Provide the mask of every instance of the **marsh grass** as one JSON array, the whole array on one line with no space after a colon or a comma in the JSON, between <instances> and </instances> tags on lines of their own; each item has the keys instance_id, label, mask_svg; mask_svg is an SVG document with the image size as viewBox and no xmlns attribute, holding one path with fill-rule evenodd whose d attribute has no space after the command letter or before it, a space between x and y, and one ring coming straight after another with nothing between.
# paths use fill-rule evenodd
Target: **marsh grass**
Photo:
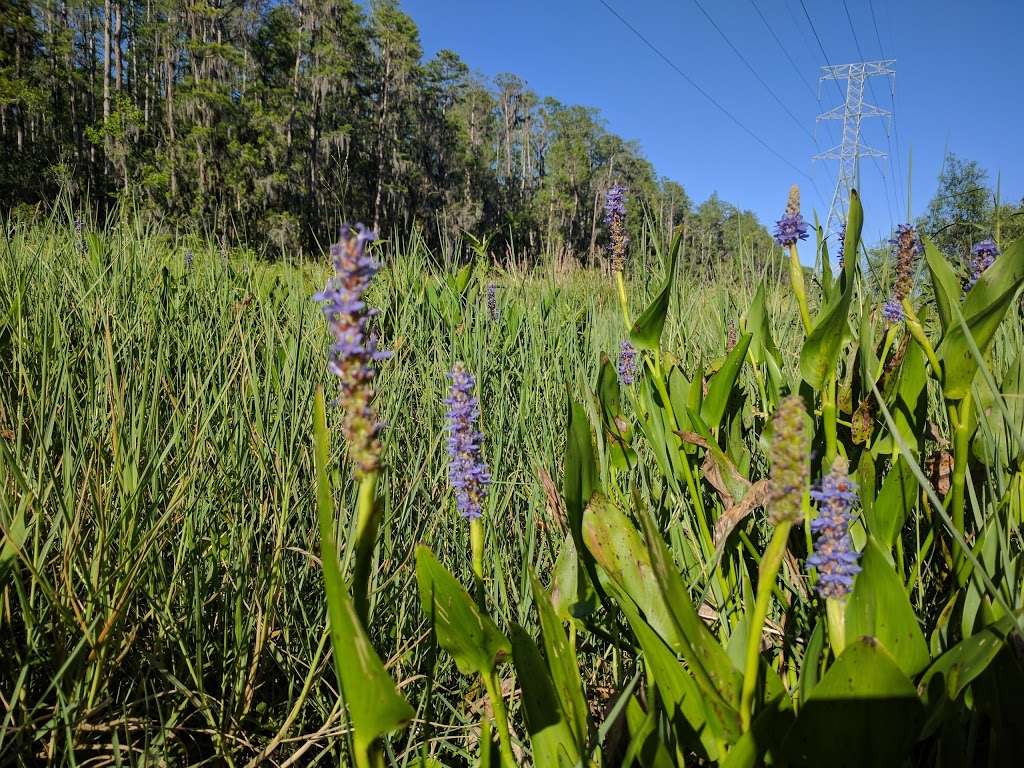
<instances>
[{"instance_id":1,"label":"marsh grass","mask_svg":"<svg viewBox=\"0 0 1024 768\"><path fill-rule=\"evenodd\" d=\"M328 334L312 294L326 278L327 264L314 255L294 264L267 264L241 253L227 257L200 237L171 237L127 214L100 229L86 224L83 252L70 215L7 221L0 262L0 524L5 542L0 559L0 763L17 765L190 764L336 764L343 759L346 725L327 646L312 474L311 409L316 385L334 391L324 363ZM561 541L558 516L540 477L560 475L567 394L586 400L602 351L614 353L624 333L615 295L599 270L477 266L465 294L433 307L426 289L454 267L458 243L434 255L415 237L382 245L383 270L372 289L384 345L395 352L378 379L386 467L379 492L386 508L372 581L371 636L418 718L388 758L400 766L414 762L424 744L444 761L471 760L484 692L464 689L450 660L436 652L417 599L411 560L414 544L426 541L462 583L471 583L466 530L447 489L443 423L446 370L462 359L480 380L486 458L496 479L485 510L489 605L493 616L531 625L529 567L548 574ZM747 307L759 283L767 281L774 332L791 371L798 357L799 317L776 273L758 270L742 262L716 280L680 280L664 346L691 366L723 356L727 325ZM334 478L342 566L350 566L355 488L339 454ZM659 284L654 235L648 232L630 285L640 306ZM582 643L587 681L595 693L611 678L612 651ZM995 356L1021 346L1020 319L1013 318ZM488 279L498 283L499 321L489 319L484 291ZM669 536L678 549L687 535L677 529ZM184 266L184 248L195 251L191 269Z\"/></svg>"}]
</instances>

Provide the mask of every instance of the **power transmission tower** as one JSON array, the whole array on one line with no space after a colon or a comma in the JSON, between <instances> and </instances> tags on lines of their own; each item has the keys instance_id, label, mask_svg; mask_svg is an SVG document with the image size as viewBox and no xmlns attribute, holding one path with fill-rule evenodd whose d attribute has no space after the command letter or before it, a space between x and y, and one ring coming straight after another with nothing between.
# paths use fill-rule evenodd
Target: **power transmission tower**
<instances>
[{"instance_id":1,"label":"power transmission tower","mask_svg":"<svg viewBox=\"0 0 1024 768\"><path fill-rule=\"evenodd\" d=\"M834 159L839 161L839 170L826 224L826 232L832 232L834 221L845 221L846 208L850 189L858 183L860 157L885 157L885 153L862 144L860 139L861 123L864 118L889 116L889 111L863 102L865 80L869 77L883 75L895 76L895 60L879 60L822 67L822 74L819 82L827 80L847 80L845 103L819 115L816 120L843 120L842 143L812 158L816 160Z\"/></svg>"}]
</instances>

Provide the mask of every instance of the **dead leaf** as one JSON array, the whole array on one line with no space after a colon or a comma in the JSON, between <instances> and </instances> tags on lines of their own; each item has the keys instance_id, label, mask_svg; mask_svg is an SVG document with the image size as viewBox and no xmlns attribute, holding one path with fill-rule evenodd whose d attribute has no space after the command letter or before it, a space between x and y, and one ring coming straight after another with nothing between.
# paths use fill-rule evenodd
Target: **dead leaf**
<instances>
[{"instance_id":1,"label":"dead leaf","mask_svg":"<svg viewBox=\"0 0 1024 768\"><path fill-rule=\"evenodd\" d=\"M715 524L714 534L714 541L717 549L739 523L757 507L764 506L770 496L770 482L766 479L762 479L750 486L741 500L727 509Z\"/></svg>"}]
</instances>

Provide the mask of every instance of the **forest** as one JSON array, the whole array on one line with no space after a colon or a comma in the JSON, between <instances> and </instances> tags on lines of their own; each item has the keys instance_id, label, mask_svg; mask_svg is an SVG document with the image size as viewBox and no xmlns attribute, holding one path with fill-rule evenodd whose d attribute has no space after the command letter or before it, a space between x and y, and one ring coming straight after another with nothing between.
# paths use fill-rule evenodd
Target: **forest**
<instances>
[{"instance_id":1,"label":"forest","mask_svg":"<svg viewBox=\"0 0 1024 768\"><path fill-rule=\"evenodd\" d=\"M592 264L603 244L599 221L604 194L615 182L629 187L636 221L646 207L668 226L687 221L694 262L714 263L746 249L764 251L772 241L753 215L713 195L701 204L690 199L681 183L659 176L637 144L607 131L597 110L537 94L518 76L505 72L491 78L472 72L454 51L444 50L425 61L415 22L392 0L374 1L367 10L354 0L206 2L94 0L32 2L9 0L0 11L0 206L47 201L60 189L68 190L78 205L103 212L122 199L165 220L199 226L211 237L267 249L272 256L312 247L347 218L362 217L376 230L405 231L418 227L431 243L466 232L489 241L500 258L516 249L567 256Z\"/></svg>"}]
</instances>

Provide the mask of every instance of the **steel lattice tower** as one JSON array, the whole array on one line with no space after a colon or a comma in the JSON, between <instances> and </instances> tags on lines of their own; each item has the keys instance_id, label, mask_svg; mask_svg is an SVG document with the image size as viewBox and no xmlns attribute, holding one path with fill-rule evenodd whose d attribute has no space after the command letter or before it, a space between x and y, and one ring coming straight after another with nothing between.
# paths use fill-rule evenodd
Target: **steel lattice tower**
<instances>
[{"instance_id":1,"label":"steel lattice tower","mask_svg":"<svg viewBox=\"0 0 1024 768\"><path fill-rule=\"evenodd\" d=\"M868 77L880 75L895 76L895 60L880 60L822 67L822 73L819 83L828 80L847 80L845 103L818 116L816 121L829 120L843 120L842 144L814 156L814 160L835 159L840 161L836 185L826 222L826 232L832 232L835 220L845 221L846 208L850 190L858 181L860 157L885 157L885 153L862 144L860 138L862 118L889 116L889 111L864 103L864 84Z\"/></svg>"}]
</instances>

